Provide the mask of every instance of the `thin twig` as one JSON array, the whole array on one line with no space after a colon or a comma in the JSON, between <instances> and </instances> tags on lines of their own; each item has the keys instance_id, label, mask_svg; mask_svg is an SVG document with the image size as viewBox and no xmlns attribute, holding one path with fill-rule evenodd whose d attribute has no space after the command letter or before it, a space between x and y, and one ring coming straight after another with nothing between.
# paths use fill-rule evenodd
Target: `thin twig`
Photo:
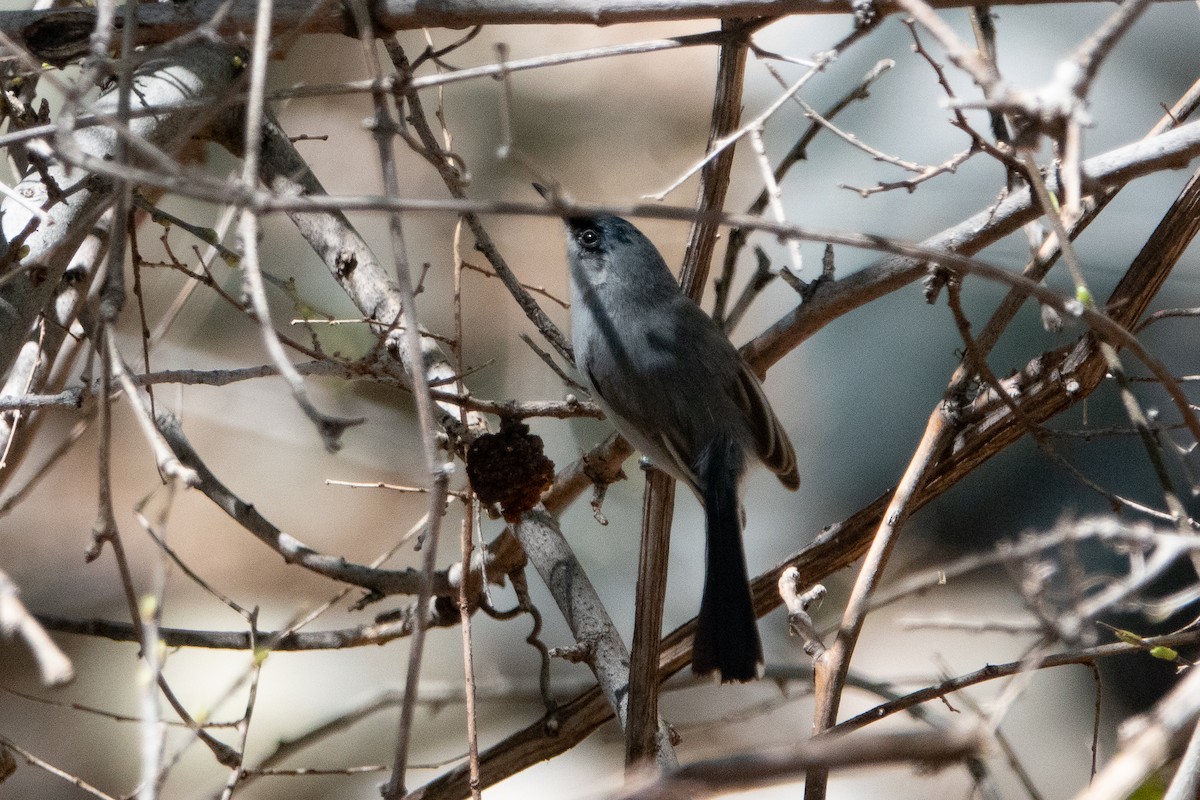
<instances>
[{"instance_id":1,"label":"thin twig","mask_svg":"<svg viewBox=\"0 0 1200 800\"><path fill-rule=\"evenodd\" d=\"M1200 791L1200 725L1192 733L1187 747L1174 776L1166 792L1163 796L1163 800L1194 800Z\"/></svg>"},{"instance_id":2,"label":"thin twig","mask_svg":"<svg viewBox=\"0 0 1200 800\"><path fill-rule=\"evenodd\" d=\"M750 139L752 145L769 200L769 206L776 221L782 224L786 224L786 214L783 207L781 191L772 171L767 156L762 136L763 132L760 128L750 132ZM789 265L794 275L801 275L803 271L803 264L798 242L794 240L788 240L787 245L791 261Z\"/></svg>"},{"instance_id":3,"label":"thin twig","mask_svg":"<svg viewBox=\"0 0 1200 800\"><path fill-rule=\"evenodd\" d=\"M1087 787L1076 795L1076 800L1119 800L1130 796L1154 770L1158 769L1182 748L1184 737L1191 735L1200 716L1200 670L1190 669L1173 689L1157 703L1150 713L1134 722L1130 727L1137 731L1126 738L1120 749Z\"/></svg>"},{"instance_id":4,"label":"thin twig","mask_svg":"<svg viewBox=\"0 0 1200 800\"><path fill-rule=\"evenodd\" d=\"M19 745L4 735L0 733L0 745L18 756L31 766L35 767L72 785L76 788L100 800L117 800L117 798L107 794L78 777L45 761Z\"/></svg>"},{"instance_id":5,"label":"thin twig","mask_svg":"<svg viewBox=\"0 0 1200 800\"><path fill-rule=\"evenodd\" d=\"M251 304L267 352L287 383L296 402L316 427L327 451L336 452L341 446L341 435L347 428L363 423L364 419L342 419L327 415L318 410L309 397L303 379L287 358L271 320L258 253L258 215L253 208L243 208L238 227L242 251L241 265L244 277L244 287ZM242 180L244 187L254 187L258 181L263 122L263 104L273 5L273 0L258 0L257 16L250 62L250 85L245 121Z\"/></svg>"},{"instance_id":6,"label":"thin twig","mask_svg":"<svg viewBox=\"0 0 1200 800\"><path fill-rule=\"evenodd\" d=\"M416 569L382 570L350 562L341 557L324 554L310 547L294 536L283 531L268 520L251 503L247 503L220 481L190 444L177 420L160 416L159 427L168 443L183 464L197 473L196 488L246 530L275 551L288 563L298 565L329 578L366 589L381 596L399 593L419 595L424 581L421 571ZM452 596L458 593L457 585L451 581L447 571L429 578L435 594Z\"/></svg>"},{"instance_id":7,"label":"thin twig","mask_svg":"<svg viewBox=\"0 0 1200 800\"><path fill-rule=\"evenodd\" d=\"M792 84L760 113L736 129L711 142L705 156L686 170L664 189L645 197L660 201L680 186L749 132L760 128L785 104L790 100L813 78L835 60L846 47L863 37L872 29L873 25L864 25L858 27L842 41L829 50L818 55L814 60L813 66L800 78Z\"/></svg>"},{"instance_id":8,"label":"thin twig","mask_svg":"<svg viewBox=\"0 0 1200 800\"><path fill-rule=\"evenodd\" d=\"M471 632L471 618L475 604L468 592L468 583L464 580L460 585L458 604L462 630L465 709L471 794L474 800L481 800L478 733L478 716L473 643ZM473 511L476 501L473 496L462 521L460 538L462 554L461 568L464 574L469 572L473 550L472 528L474 517Z\"/></svg>"},{"instance_id":9,"label":"thin twig","mask_svg":"<svg viewBox=\"0 0 1200 800\"><path fill-rule=\"evenodd\" d=\"M945 680L876 706L838 724L831 732L845 733L865 727L894 714L909 710L925 702L941 699L950 694L972 686L1012 676L1029 665L1022 660L1000 664L990 664L980 669ZM1105 659L1137 652L1139 647L1124 643L1110 643L1091 647L1065 651L1044 656L1034 668L1038 671L1073 665L1091 665ZM1195 642L1199 636L1196 632L1146 639L1155 646L1176 647Z\"/></svg>"},{"instance_id":10,"label":"thin twig","mask_svg":"<svg viewBox=\"0 0 1200 800\"><path fill-rule=\"evenodd\" d=\"M1010 392L1005 389L990 367L979 343L971 334L970 325L962 308L959 282L953 278L947 285L947 302L965 346L964 360L951 380L945 396L955 398L961 396L966 380L971 374L978 375L995 396L1007 407L1013 418L1029 432L1038 448L1050 461L1063 469L1085 486L1101 495L1116 507L1126 507L1163 521L1176 522L1178 517L1110 491L1091 479L1072 463L1055 450L1048 442L1049 434L1044 428L1034 423L1018 404Z\"/></svg>"},{"instance_id":11,"label":"thin twig","mask_svg":"<svg viewBox=\"0 0 1200 800\"><path fill-rule=\"evenodd\" d=\"M561 307L565 309L571 308L569 302L550 293L544 286L527 284L522 282L520 286L529 291L535 293L540 294ZM484 268L465 261L459 261L462 268L470 270L489 278L500 278L497 274Z\"/></svg>"},{"instance_id":12,"label":"thin twig","mask_svg":"<svg viewBox=\"0 0 1200 800\"><path fill-rule=\"evenodd\" d=\"M787 748L763 749L687 764L646 785L621 793L617 800L674 800L681 797L701 797L760 787L805 777L807 783L815 773L827 774L830 769L856 767L874 764L909 763L938 767L979 755L988 737L982 732L968 727L936 731L896 732L810 739Z\"/></svg>"},{"instance_id":13,"label":"thin twig","mask_svg":"<svg viewBox=\"0 0 1200 800\"><path fill-rule=\"evenodd\" d=\"M432 592L440 527L446 500L450 467L439 454L433 400L430 393L429 380L423 360L414 292L400 214L389 214L389 230L401 305L401 340L410 368L426 470L431 484L427 522L424 533L422 575L417 601L416 625L411 642L392 773L383 791L384 798L394 800L406 794L405 779L426 630L426 616ZM399 197L400 189L393 142L398 129L388 106L388 95L375 91L372 127L385 191L388 197ZM373 79L380 77L381 73L371 19L364 2L355 2L350 4L359 29L359 36L368 70Z\"/></svg>"},{"instance_id":14,"label":"thin twig","mask_svg":"<svg viewBox=\"0 0 1200 800\"><path fill-rule=\"evenodd\" d=\"M528 318L562 357L573 363L573 354L568 340L524 287L501 254L476 212L467 211L462 216L473 235L476 247L484 256ZM399 88L405 101L413 111L408 120L416 132L415 140L409 139L405 131L398 134L407 140L414 151L435 167L450 193L460 202L466 199L466 190L464 177L453 155L445 151L432 132L419 93L407 84ZM398 74L407 80L411 77L411 67L398 43L389 40L386 46Z\"/></svg>"},{"instance_id":15,"label":"thin twig","mask_svg":"<svg viewBox=\"0 0 1200 800\"><path fill-rule=\"evenodd\" d=\"M1174 518L1181 531L1185 530L1188 516L1163 459L1161 443L1150 426L1145 412L1134 395L1125 376L1125 370L1113 345L1102 339L1099 346L1109 372L1117 381L1123 406L1128 417L1137 430L1163 492L1166 506ZM1034 195L1039 201L1046 216L1050 221L1059 240L1063 256L1075 284L1077 300L1087 306L1095 305L1072 242L1066 230L1063 218L1067 211L1057 212L1040 173L1036 168L1031 155L1025 152L1024 156ZM1164 386L1170 394L1182 395L1181 389L1176 385L1172 391L1172 386ZM1200 184L1200 173L1196 173L1190 185ZM1192 237L1200 228L1200 224L1191 228ZM1136 5L1127 1L1126 6ZM1167 383L1174 383L1169 377Z\"/></svg>"},{"instance_id":16,"label":"thin twig","mask_svg":"<svg viewBox=\"0 0 1200 800\"><path fill-rule=\"evenodd\" d=\"M822 733L834 726L851 658L870 606L870 601L905 521L914 509L913 499L928 479L931 469L953 437L956 427L945 415L943 406L940 402L930 416L924 433L884 514L848 599L836 640L814 663L815 696L814 733ZM825 797L827 774L818 770L809 773L805 786L805 800L819 800Z\"/></svg>"},{"instance_id":17,"label":"thin twig","mask_svg":"<svg viewBox=\"0 0 1200 800\"><path fill-rule=\"evenodd\" d=\"M188 175L186 181L134 166L125 168L136 182L167 189L180 196L227 203L232 191L241 205L263 214L278 211L368 211L389 212L402 211L439 212L468 215L497 214L546 217L574 213L601 215L606 214L687 221L710 220L729 226L740 226L777 235L807 238L798 226L781 226L772 221L738 214L698 213L695 209L644 203L618 206L578 203L549 207L545 204L507 200L438 199L357 195L326 196L286 195L241 186L234 192L226 183L200 175ZM1093 187L1104 188L1128 183L1140 177L1178 166L1200 152L1200 124L1193 122L1156 136L1152 142L1144 140L1115 149L1084 162L1084 173ZM1016 191L980 216L986 224L982 229L978 221L968 220L953 228L961 234L970 226L971 239L988 243L991 237L1003 233L1012 218L1033 213L1028 194ZM100 158L86 156L67 160L73 166L110 177L116 170ZM513 282L522 293L519 281Z\"/></svg>"},{"instance_id":18,"label":"thin twig","mask_svg":"<svg viewBox=\"0 0 1200 800\"><path fill-rule=\"evenodd\" d=\"M71 660L56 644L21 601L18 587L4 571L0 569L0 633L6 637L15 635L24 640L36 661L43 685L50 686L64 685L74 680L75 672Z\"/></svg>"},{"instance_id":19,"label":"thin twig","mask_svg":"<svg viewBox=\"0 0 1200 800\"><path fill-rule=\"evenodd\" d=\"M737 260L749 237L749 229L734 226L730 231L720 274L715 283L715 295L712 316L727 332L734 327L733 312L726 319L725 310L731 290ZM887 59L878 62L864 76L857 85L829 107L823 115L827 119L833 119L856 101L868 98L870 86L896 64L893 60ZM807 157L807 148L823 128L812 121L805 131L792 146L772 172L776 184L780 184L794 165ZM734 307L735 312L738 308L748 308L754 297L766 284L752 278L750 285L743 291ZM768 189L764 188L745 213L751 216L761 214L771 198ZM787 86L782 77L776 74L776 70L769 70L783 88ZM762 266L762 257L759 261L759 272L754 273L757 279Z\"/></svg>"}]
</instances>

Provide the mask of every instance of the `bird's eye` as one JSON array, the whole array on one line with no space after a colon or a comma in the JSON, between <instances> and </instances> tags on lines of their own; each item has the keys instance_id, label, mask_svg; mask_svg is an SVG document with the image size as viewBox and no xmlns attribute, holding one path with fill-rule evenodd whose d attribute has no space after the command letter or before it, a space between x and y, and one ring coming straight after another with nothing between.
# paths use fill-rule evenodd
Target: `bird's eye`
<instances>
[{"instance_id":1,"label":"bird's eye","mask_svg":"<svg viewBox=\"0 0 1200 800\"><path fill-rule=\"evenodd\" d=\"M577 235L577 240L582 247L592 250L599 248L600 237L596 230L589 228L581 230Z\"/></svg>"}]
</instances>

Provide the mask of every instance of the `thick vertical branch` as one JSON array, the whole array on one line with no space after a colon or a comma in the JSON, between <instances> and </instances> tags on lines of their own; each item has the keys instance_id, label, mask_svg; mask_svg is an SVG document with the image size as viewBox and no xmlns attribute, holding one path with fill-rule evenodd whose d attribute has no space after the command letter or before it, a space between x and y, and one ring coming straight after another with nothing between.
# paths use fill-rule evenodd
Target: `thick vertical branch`
<instances>
[{"instance_id":1,"label":"thick vertical branch","mask_svg":"<svg viewBox=\"0 0 1200 800\"><path fill-rule=\"evenodd\" d=\"M764 23L762 19L746 22L725 20L722 29L739 31L739 38L721 47L708 148L737 129L741 116L747 49L745 36ZM710 221L698 221L692 226L684 256L680 280L683 290L694 299L699 300L705 286L718 231L717 223ZM701 170L696 207L701 212L723 210L736 148L732 145L725 148Z\"/></svg>"},{"instance_id":2,"label":"thick vertical branch","mask_svg":"<svg viewBox=\"0 0 1200 800\"><path fill-rule=\"evenodd\" d=\"M659 469L646 470L646 482L643 500L642 528L635 601L635 622L629 671L629 721L626 727L625 758L627 769L637 771L647 763L656 762L660 766L669 766L676 760L672 749L656 750L656 734L658 729L659 655L667 575L675 480Z\"/></svg>"},{"instance_id":3,"label":"thick vertical branch","mask_svg":"<svg viewBox=\"0 0 1200 800\"><path fill-rule=\"evenodd\" d=\"M655 734L658 727L658 650L667 577L670 529L675 493L675 481L665 474L656 471L648 474L643 504L643 518L636 603L636 612L630 678L630 723L626 730L626 762L630 767L653 756L660 765L669 766L674 760L673 752L654 752ZM737 128L740 117L747 50L745 39L739 36L721 47L708 147ZM680 278L684 292L699 301L705 285L718 230L714 221L696 221L691 229ZM702 212L722 209L729 183L735 149L730 145L709 162L701 171L697 207ZM758 23L723 21L723 30L745 32Z\"/></svg>"}]
</instances>

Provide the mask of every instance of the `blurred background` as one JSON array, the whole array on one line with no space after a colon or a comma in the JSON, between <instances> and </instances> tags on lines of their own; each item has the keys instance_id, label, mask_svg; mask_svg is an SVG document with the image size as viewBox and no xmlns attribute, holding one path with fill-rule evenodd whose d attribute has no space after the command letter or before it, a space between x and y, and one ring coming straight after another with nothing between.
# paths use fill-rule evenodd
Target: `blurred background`
<instances>
[{"instance_id":1,"label":"blurred background","mask_svg":"<svg viewBox=\"0 0 1200 800\"><path fill-rule=\"evenodd\" d=\"M797 448L803 483L795 495L761 472L749 481L746 544L752 574L769 568L894 485L959 359L962 345L944 302L928 306L916 284L834 321L773 368L764 385ZM425 498L383 490L329 486L327 480L423 484L422 458L410 396L363 382L313 378L307 381L322 411L366 418L330 456L280 379L156 389L156 402L177 412L192 443L222 481L279 527L318 550L366 563L391 546L424 513ZM514 145L579 200L626 205L667 187L704 153L716 67L716 48L698 47L520 72L511 76ZM70 708L72 702L136 717L139 673L136 646L63 635L80 676L65 690L43 691L23 645L0 641L0 731L52 763L115 795L131 792L137 781L138 725ZM96 513L96 433L90 429L31 495L0 521L0 559L33 611L76 618L128 619L111 554L83 563ZM862 197L841 184L863 187L908 176L823 132L781 185L788 219L808 226L921 240L993 204L1005 184L1003 167L982 155L916 189ZM1074 515L1109 512L1108 503L1050 464L1026 439L1002 454L911 520L887 576L892 579ZM844 95L882 58L896 65L836 122L879 150L919 163L940 164L970 144L948 121L944 94L899 17L892 17L808 84L800 97L820 111ZM1024 608L1010 576L999 571L953 583L870 616L853 666L862 675L905 691L1025 653L1030 637L901 628L902 617L1019 620ZM803 655L778 610L761 621L769 668L797 679L730 688L676 681L664 699L663 716L680 730L682 760L800 741L812 726ZM1153 4L1104 65L1093 91L1086 157L1139 139L1195 79L1200 27L1193 3ZM403 686L408 644L403 639L383 647L270 656L262 674L249 739L251 759L364 701ZM260 608L259 627L272 630L334 595L340 587L282 562L198 494L176 497L166 532L169 544L204 579L245 606ZM1039 673L1002 728L1043 798L1069 797L1088 780L1096 683L1085 667ZM472 393L485 398L561 399L569 390L518 337L536 332L496 280L469 272L464 275L464 358ZM642 477L633 458L603 506L609 525L598 525L584 497L562 516L563 529L627 641L632 628ZM366 95L340 95L277 105L288 134L329 138L298 144L331 195L381 193ZM473 628L483 747L536 720L544 711L537 695L538 654L523 642L530 618L499 622L477 614ZM454 147L472 171L471 198L536 201L527 169L500 157L502 85L486 78L425 93L428 108L441 101ZM1000 72L1017 87L1036 88L1111 13L1109 4L996 8ZM1105 297L1187 179L1182 171L1147 177L1126 188L1077 244L1096 297ZM153 369L249 367L267 362L254 324L209 291L194 295L151 361ZM683 24L491 28L446 58L455 68L494 62L501 42L518 58L714 30L716 22ZM418 714L413 762L435 766L466 752L460 632L431 631L421 682L433 701ZM166 502L153 459L126 408L119 402L114 432L117 511L140 591L150 591L162 560L133 513ZM611 722L581 746L487 791L489 797L601 797L622 783L621 734ZM519 278L565 300L568 295L562 227L555 219L490 216L487 228ZM245 688L226 694L247 663L246 654L187 649L168 653L165 675L188 708L217 720L236 718L246 704ZM309 306L334 318L354 318L356 311L283 216L263 221L264 266ZM452 336L453 216L409 213L404 221L410 263L429 265L417 308L429 330ZM1139 445L1126 436L1057 441L1058 450L1110 489L1155 505L1162 497ZM301 38L270 68L273 88L357 80L367 76L358 42L334 35ZM676 507L664 629L670 630L696 614L702 578L702 514L692 496L681 491ZM284 767L334 768L390 763L398 713L393 707L286 761ZM960 768L929 775L898 768L835 776L834 798L969 796L972 779ZM1101 757L1112 751L1117 721L1155 696L1174 667L1142 657L1103 685ZM386 772L351 775L261 778L239 790L251 798L375 797ZM783 19L755 35L759 47L801 59L827 49L851 30L848 15ZM173 569L163 609L166 626L240 631L243 620ZM1000 377L1083 331L1044 332L1036 307L1026 307L993 353L990 364ZM604 421L533 419L530 424L559 468L608 435ZM213 797L226 778L207 750L193 744L163 791L169 797ZM1199 368L1190 320L1153 325L1143 341L1179 375ZM775 280L731 336L740 345L798 304L796 292ZM1124 424L1115 391L1104 388L1051 425L1068 430ZM72 798L80 790L24 764L0 789L0 798ZM776 162L808 126L802 108L788 102L765 127L767 151ZM746 144L740 145L726 210L742 212L762 190L757 167ZM374 345L362 325L311 326L325 351L357 358ZM177 271L144 269L145 303L153 325L185 282ZM400 146L405 197L449 197L436 173ZM761 60L749 57L744 117L759 113L781 92ZM1196 258L1187 254L1154 308L1197 305ZM78 421L77 411L53 411L15 487ZM351 627L405 601L397 597L352 613L353 595L319 618L312 629ZM686 224L638 220L674 269L683 255ZM554 604L532 571L529 582L551 647L571 643ZM968 279L963 300L977 329L1004 293L996 286ZM554 695L563 702L592 683L586 666L554 663ZM1027 259L1028 242L1018 233L981 254L989 262L1019 271ZM196 225L215 225L220 208L169 198L163 207ZM352 219L388 263L386 217L365 213ZM439 564L455 559L461 509L454 504L442 528ZM838 620L851 573L834 578L817 622ZM959 713L994 699L1003 687L989 684L950 700ZM876 261L875 254L837 248L838 277ZM989 762L1006 797L1021 792L1014 768L997 757ZM147 223L138 241L145 259L162 259L161 228ZM274 290L273 314L281 327L298 315L296 298ZM126 313L125 359L140 364L136 311ZM211 146L207 166L218 177L239 169L238 161ZM778 268L788 262L787 248L769 237L753 237ZM876 695L850 690L843 718L880 702ZM237 298L242 276L218 261L214 277ZM802 243L806 280L820 270L821 244ZM427 46L422 31L400 35L410 59ZM176 228L168 240L182 258L198 243ZM694 179L666 198L672 206L694 203ZM948 68L956 94L977 99L970 80ZM970 41L966 11L942 15ZM570 312L540 297L564 331ZM805 67L773 61L787 80L796 80ZM418 565L421 555L406 547L391 563ZM739 287L754 266L749 248L742 257ZM445 769L411 772L414 788ZM758 796L796 796L794 786L759 792ZM496 589L496 605L511 607L512 591ZM931 703L929 714L952 720L952 709ZM502 523L484 520L483 538L498 535ZM439 48L461 33L431 31ZM467 235L464 258L483 267ZM984 114L969 112L979 131L989 130ZM1048 283L1070 291L1057 269Z\"/></svg>"}]
</instances>

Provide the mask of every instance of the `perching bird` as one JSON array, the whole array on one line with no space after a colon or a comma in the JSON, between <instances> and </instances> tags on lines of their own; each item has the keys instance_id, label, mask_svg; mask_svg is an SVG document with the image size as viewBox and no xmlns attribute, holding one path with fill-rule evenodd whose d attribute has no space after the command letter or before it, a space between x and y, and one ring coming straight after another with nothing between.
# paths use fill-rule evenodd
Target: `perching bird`
<instances>
[{"instance_id":1,"label":"perching bird","mask_svg":"<svg viewBox=\"0 0 1200 800\"><path fill-rule=\"evenodd\" d=\"M693 670L701 675L717 671L722 682L751 680L759 676L763 661L742 543L739 488L750 453L772 470L789 490L796 490L799 480L794 450L755 375L711 318L684 294L655 246L633 224L616 216L566 217L572 304L572 337L576 364L591 394L621 434L661 469L690 487L704 506L706 518L706 574L693 651ZM547 198L547 189L534 185Z\"/></svg>"}]
</instances>

